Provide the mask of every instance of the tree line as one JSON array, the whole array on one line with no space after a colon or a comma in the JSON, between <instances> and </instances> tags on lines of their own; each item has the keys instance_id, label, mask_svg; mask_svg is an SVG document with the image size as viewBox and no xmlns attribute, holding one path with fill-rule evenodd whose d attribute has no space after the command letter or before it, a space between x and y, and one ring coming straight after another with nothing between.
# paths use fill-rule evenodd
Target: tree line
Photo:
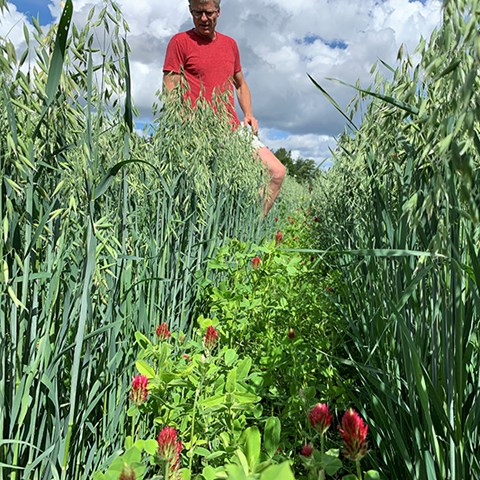
<instances>
[{"instance_id":1,"label":"tree line","mask_svg":"<svg viewBox=\"0 0 480 480\"><path fill-rule=\"evenodd\" d=\"M319 171L319 168L313 159L305 159L300 157L296 159L292 158L291 152L282 147L273 152L275 155L282 163L286 167L288 175L294 178L300 183L311 183L316 177Z\"/></svg>"}]
</instances>

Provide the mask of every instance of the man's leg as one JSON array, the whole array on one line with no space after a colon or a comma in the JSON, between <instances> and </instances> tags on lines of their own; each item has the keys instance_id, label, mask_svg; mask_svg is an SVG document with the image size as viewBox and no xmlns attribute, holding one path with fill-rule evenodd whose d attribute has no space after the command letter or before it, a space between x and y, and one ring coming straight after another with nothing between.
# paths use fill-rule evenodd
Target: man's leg
<instances>
[{"instance_id":1,"label":"man's leg","mask_svg":"<svg viewBox=\"0 0 480 480\"><path fill-rule=\"evenodd\" d=\"M286 173L286 168L270 150L266 147L263 147L256 150L256 153L260 158L262 162L266 167L270 176L270 182L265 195L263 210L263 218L267 215L278 195Z\"/></svg>"}]
</instances>

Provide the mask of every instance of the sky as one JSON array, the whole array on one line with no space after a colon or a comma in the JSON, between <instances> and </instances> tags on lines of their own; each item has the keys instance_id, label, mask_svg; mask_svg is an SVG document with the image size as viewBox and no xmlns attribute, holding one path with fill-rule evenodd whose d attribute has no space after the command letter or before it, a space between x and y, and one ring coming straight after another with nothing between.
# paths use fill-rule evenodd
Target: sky
<instances>
[{"instance_id":1,"label":"sky","mask_svg":"<svg viewBox=\"0 0 480 480\"><path fill-rule=\"evenodd\" d=\"M263 143L273 150L283 147L292 152L293 158L309 158L324 166L329 165L330 149L335 147L336 139L345 130L345 120L308 78L309 73L345 109L355 94L354 90L327 79L334 78L352 84L358 80L364 88L372 82L371 67L380 59L393 67L397 66L397 55L402 44L405 51L412 55L421 37L428 38L433 30L440 26L442 14L442 0L223 0L216 30L234 38L239 46L243 71L251 91L254 113L259 122L260 129L259 136ZM188 7L188 0L116 0L130 28L128 39L131 50L132 92L134 101L140 115L137 126L150 122L156 92L161 87L164 55L169 40L176 32L188 30L193 26ZM23 24L35 17L46 27L60 18L62 0L14 0L8 2L10 11L0 16L0 36L7 36L21 50L23 40ZM92 6L104 4L103 0L74 0L74 22L81 26ZM382 71L388 78L388 70L382 67Z\"/></svg>"}]
</instances>

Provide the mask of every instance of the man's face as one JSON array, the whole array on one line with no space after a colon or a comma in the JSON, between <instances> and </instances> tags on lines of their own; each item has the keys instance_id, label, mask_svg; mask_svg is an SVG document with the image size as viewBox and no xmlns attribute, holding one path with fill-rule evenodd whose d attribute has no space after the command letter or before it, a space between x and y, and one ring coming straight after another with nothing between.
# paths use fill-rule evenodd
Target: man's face
<instances>
[{"instance_id":1,"label":"man's face","mask_svg":"<svg viewBox=\"0 0 480 480\"><path fill-rule=\"evenodd\" d=\"M195 0L191 2L190 10L192 15L196 33L202 36L212 39L215 37L215 30L218 17L220 14L220 9L216 9L214 0L210 0L207 2L202 2Z\"/></svg>"}]
</instances>

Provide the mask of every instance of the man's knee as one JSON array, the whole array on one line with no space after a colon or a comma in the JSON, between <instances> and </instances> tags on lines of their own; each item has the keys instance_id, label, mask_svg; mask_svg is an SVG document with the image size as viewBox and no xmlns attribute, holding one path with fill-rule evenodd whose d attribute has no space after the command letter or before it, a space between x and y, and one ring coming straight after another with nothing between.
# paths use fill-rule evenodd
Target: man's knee
<instances>
[{"instance_id":1,"label":"man's knee","mask_svg":"<svg viewBox=\"0 0 480 480\"><path fill-rule=\"evenodd\" d=\"M281 183L282 183L286 175L286 168L277 158L277 164L272 176L272 178L274 178L280 182Z\"/></svg>"},{"instance_id":2,"label":"man's knee","mask_svg":"<svg viewBox=\"0 0 480 480\"><path fill-rule=\"evenodd\" d=\"M279 164L275 164L273 168L270 170L270 174L271 182L277 184L279 187L282 184L286 175L286 169L284 165L277 159Z\"/></svg>"},{"instance_id":3,"label":"man's knee","mask_svg":"<svg viewBox=\"0 0 480 480\"><path fill-rule=\"evenodd\" d=\"M258 150L257 152L261 159L263 164L265 165L268 171L272 181L276 183L281 184L285 178L286 172L286 168L280 161L269 149L265 147Z\"/></svg>"}]
</instances>

